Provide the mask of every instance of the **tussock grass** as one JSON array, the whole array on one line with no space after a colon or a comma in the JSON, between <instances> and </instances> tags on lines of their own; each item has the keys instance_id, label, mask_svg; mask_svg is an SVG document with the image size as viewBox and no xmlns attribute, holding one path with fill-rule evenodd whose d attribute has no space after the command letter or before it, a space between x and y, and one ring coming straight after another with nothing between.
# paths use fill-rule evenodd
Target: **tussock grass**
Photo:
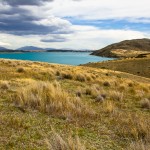
<instances>
[{"instance_id":1,"label":"tussock grass","mask_svg":"<svg viewBox=\"0 0 150 150\"><path fill-rule=\"evenodd\" d=\"M109 93L110 99L118 101L122 101L124 97L124 96L123 92L115 91L110 91Z\"/></svg>"},{"instance_id":2,"label":"tussock grass","mask_svg":"<svg viewBox=\"0 0 150 150\"><path fill-rule=\"evenodd\" d=\"M10 87L9 82L7 81L0 81L0 89L4 90L8 90Z\"/></svg>"},{"instance_id":3,"label":"tussock grass","mask_svg":"<svg viewBox=\"0 0 150 150\"><path fill-rule=\"evenodd\" d=\"M114 123L114 128L116 129L116 133L122 138L131 138L132 140L136 140L136 141L141 139L145 141L149 141L150 139L150 129L149 127L150 121L149 119L144 117L140 115L129 113L116 112L112 118L112 119Z\"/></svg>"},{"instance_id":4,"label":"tussock grass","mask_svg":"<svg viewBox=\"0 0 150 150\"><path fill-rule=\"evenodd\" d=\"M89 107L84 104L79 98L71 97L68 93L63 90L58 82L50 83L40 81L42 82L36 82L34 83L30 86L28 86L22 89L17 93L16 93L14 97L12 98L15 104L15 105L19 105L23 107L28 107L34 109L36 109L42 112L48 113L48 114L56 116L73 117L77 117L89 115L94 115L94 111Z\"/></svg>"},{"instance_id":5,"label":"tussock grass","mask_svg":"<svg viewBox=\"0 0 150 150\"><path fill-rule=\"evenodd\" d=\"M150 130L149 126L150 122L149 106L150 94L150 83L148 79L143 78L123 73L100 69L77 66L76 67L70 66L50 64L37 62L9 60L0 60L0 144L0 149L51 149L80 149L85 144L81 141L85 141L86 145L86 149L101 149L108 150L113 149L117 150L136 149L149 148L148 144L150 141ZM17 68L24 68L25 71L21 73L17 72ZM57 133L51 133L51 125L56 129ZM77 132L79 136L75 136ZM44 135L48 133L48 137ZM71 136L69 133L71 130Z\"/></svg>"},{"instance_id":6,"label":"tussock grass","mask_svg":"<svg viewBox=\"0 0 150 150\"><path fill-rule=\"evenodd\" d=\"M115 104L111 101L107 101L103 104L104 110L107 114L108 113L112 114L113 113L117 110Z\"/></svg>"},{"instance_id":7,"label":"tussock grass","mask_svg":"<svg viewBox=\"0 0 150 150\"><path fill-rule=\"evenodd\" d=\"M143 140L138 140L140 141L132 142L128 148L126 149L129 150L149 150L150 148L150 143L142 141Z\"/></svg>"},{"instance_id":8,"label":"tussock grass","mask_svg":"<svg viewBox=\"0 0 150 150\"><path fill-rule=\"evenodd\" d=\"M106 80L103 84L104 86L109 87L110 87L110 83L107 81Z\"/></svg>"},{"instance_id":9,"label":"tussock grass","mask_svg":"<svg viewBox=\"0 0 150 150\"><path fill-rule=\"evenodd\" d=\"M81 141L77 135L74 138L70 135L66 138L59 134L54 130L52 130L53 136L51 140L47 139L45 139L46 145L47 143L47 148L50 150L86 150L84 143L82 142Z\"/></svg>"},{"instance_id":10,"label":"tussock grass","mask_svg":"<svg viewBox=\"0 0 150 150\"><path fill-rule=\"evenodd\" d=\"M141 107L145 109L150 109L150 100L146 98L142 100L141 100L140 104L141 102Z\"/></svg>"},{"instance_id":11,"label":"tussock grass","mask_svg":"<svg viewBox=\"0 0 150 150\"><path fill-rule=\"evenodd\" d=\"M85 82L86 81L86 77L82 74L77 74L76 76L76 80L81 82Z\"/></svg>"},{"instance_id":12,"label":"tussock grass","mask_svg":"<svg viewBox=\"0 0 150 150\"><path fill-rule=\"evenodd\" d=\"M68 79L72 80L70 79L73 79L73 77L72 73L62 72L61 74L62 78Z\"/></svg>"},{"instance_id":13,"label":"tussock grass","mask_svg":"<svg viewBox=\"0 0 150 150\"><path fill-rule=\"evenodd\" d=\"M20 73L25 72L25 69L23 68L18 68L17 71L18 72Z\"/></svg>"}]
</instances>

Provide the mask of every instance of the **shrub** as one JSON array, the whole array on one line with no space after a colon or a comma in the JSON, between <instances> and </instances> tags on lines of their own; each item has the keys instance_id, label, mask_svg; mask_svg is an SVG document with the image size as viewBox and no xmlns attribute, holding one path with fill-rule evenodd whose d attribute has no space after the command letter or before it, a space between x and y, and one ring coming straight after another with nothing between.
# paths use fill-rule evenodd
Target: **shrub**
<instances>
[{"instance_id":1,"label":"shrub","mask_svg":"<svg viewBox=\"0 0 150 150\"><path fill-rule=\"evenodd\" d=\"M86 75L86 80L88 81L92 81L93 80L91 76L90 75Z\"/></svg>"},{"instance_id":2,"label":"shrub","mask_svg":"<svg viewBox=\"0 0 150 150\"><path fill-rule=\"evenodd\" d=\"M76 76L76 80L81 82L85 82L86 81L85 76L81 74L77 74Z\"/></svg>"},{"instance_id":3,"label":"shrub","mask_svg":"<svg viewBox=\"0 0 150 150\"><path fill-rule=\"evenodd\" d=\"M104 86L109 87L110 87L110 83L107 81L106 80L103 84Z\"/></svg>"},{"instance_id":4,"label":"shrub","mask_svg":"<svg viewBox=\"0 0 150 150\"><path fill-rule=\"evenodd\" d=\"M105 94L101 94L101 95L105 100L107 97L107 95Z\"/></svg>"},{"instance_id":5,"label":"shrub","mask_svg":"<svg viewBox=\"0 0 150 150\"><path fill-rule=\"evenodd\" d=\"M133 87L133 83L131 82L129 83L128 84L129 87Z\"/></svg>"},{"instance_id":6,"label":"shrub","mask_svg":"<svg viewBox=\"0 0 150 150\"><path fill-rule=\"evenodd\" d=\"M10 86L8 82L6 81L4 81L0 83L0 89L6 90L9 89Z\"/></svg>"},{"instance_id":7,"label":"shrub","mask_svg":"<svg viewBox=\"0 0 150 150\"><path fill-rule=\"evenodd\" d=\"M104 101L104 97L103 97L100 95L98 95L95 100L95 102L103 102Z\"/></svg>"},{"instance_id":8,"label":"shrub","mask_svg":"<svg viewBox=\"0 0 150 150\"><path fill-rule=\"evenodd\" d=\"M82 92L81 91L77 91L76 94L77 97L81 97L82 96Z\"/></svg>"},{"instance_id":9,"label":"shrub","mask_svg":"<svg viewBox=\"0 0 150 150\"><path fill-rule=\"evenodd\" d=\"M73 75L69 73L62 73L62 77L66 79L73 79Z\"/></svg>"},{"instance_id":10,"label":"shrub","mask_svg":"<svg viewBox=\"0 0 150 150\"><path fill-rule=\"evenodd\" d=\"M141 103L141 107L145 109L150 109L150 100L146 98L142 100Z\"/></svg>"},{"instance_id":11,"label":"shrub","mask_svg":"<svg viewBox=\"0 0 150 150\"><path fill-rule=\"evenodd\" d=\"M60 76L60 72L58 71L56 71L56 76Z\"/></svg>"},{"instance_id":12,"label":"shrub","mask_svg":"<svg viewBox=\"0 0 150 150\"><path fill-rule=\"evenodd\" d=\"M86 95L91 95L92 93L92 89L91 88L87 88L85 92Z\"/></svg>"},{"instance_id":13,"label":"shrub","mask_svg":"<svg viewBox=\"0 0 150 150\"><path fill-rule=\"evenodd\" d=\"M17 71L18 72L20 73L25 72L24 68L18 68Z\"/></svg>"}]
</instances>

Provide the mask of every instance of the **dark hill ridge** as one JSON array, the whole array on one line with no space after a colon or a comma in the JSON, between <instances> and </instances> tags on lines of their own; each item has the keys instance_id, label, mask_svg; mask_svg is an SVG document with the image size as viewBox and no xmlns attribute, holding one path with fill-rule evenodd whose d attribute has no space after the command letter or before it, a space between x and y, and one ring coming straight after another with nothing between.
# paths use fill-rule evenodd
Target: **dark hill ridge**
<instances>
[{"instance_id":1,"label":"dark hill ridge","mask_svg":"<svg viewBox=\"0 0 150 150\"><path fill-rule=\"evenodd\" d=\"M5 50L9 50L7 48L0 46L0 51L3 50L1 51Z\"/></svg>"},{"instance_id":2,"label":"dark hill ridge","mask_svg":"<svg viewBox=\"0 0 150 150\"><path fill-rule=\"evenodd\" d=\"M117 43L109 45L99 50L93 52L92 55L102 56L107 57L136 57L141 54L150 53L150 39L135 39L133 40L127 40Z\"/></svg>"},{"instance_id":3,"label":"dark hill ridge","mask_svg":"<svg viewBox=\"0 0 150 150\"><path fill-rule=\"evenodd\" d=\"M16 50L28 50L26 51L31 50L45 50L43 48L31 46L26 46L24 47L19 48Z\"/></svg>"}]
</instances>

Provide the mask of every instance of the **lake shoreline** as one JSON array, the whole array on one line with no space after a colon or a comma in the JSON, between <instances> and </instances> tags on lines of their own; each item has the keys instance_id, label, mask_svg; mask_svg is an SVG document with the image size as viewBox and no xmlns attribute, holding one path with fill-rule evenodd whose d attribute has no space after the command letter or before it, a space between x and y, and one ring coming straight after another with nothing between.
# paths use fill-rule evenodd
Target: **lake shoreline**
<instances>
[{"instance_id":1,"label":"lake shoreline","mask_svg":"<svg viewBox=\"0 0 150 150\"><path fill-rule=\"evenodd\" d=\"M71 65L77 66L81 64L85 64L91 62L97 62L109 60L112 60L112 58L108 58L104 57L94 56L90 55L90 52L84 52L86 51L78 52L77 51L71 52L61 52L63 51L55 52L46 52L48 51L37 52L33 51L35 52L20 52L14 53L16 52L10 53L0 53L0 58L9 59L24 60L35 61L44 62L60 64Z\"/></svg>"},{"instance_id":2,"label":"lake shoreline","mask_svg":"<svg viewBox=\"0 0 150 150\"><path fill-rule=\"evenodd\" d=\"M0 50L0 53L23 53L36 52L88 52L92 53L94 51L86 50Z\"/></svg>"}]
</instances>

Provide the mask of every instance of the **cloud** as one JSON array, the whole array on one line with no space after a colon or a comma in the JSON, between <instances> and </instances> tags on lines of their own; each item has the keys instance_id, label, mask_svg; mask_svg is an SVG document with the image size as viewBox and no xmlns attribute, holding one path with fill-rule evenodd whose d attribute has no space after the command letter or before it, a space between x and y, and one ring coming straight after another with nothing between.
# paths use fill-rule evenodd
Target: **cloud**
<instances>
[{"instance_id":1,"label":"cloud","mask_svg":"<svg viewBox=\"0 0 150 150\"><path fill-rule=\"evenodd\" d=\"M31 16L18 16L13 18L13 15L12 18L3 18L5 19L0 18L1 25L0 26L0 31L4 33L6 33L18 35L23 35L36 34L41 35L53 33L62 34L67 34L72 32L72 31L69 25L70 25L67 21L53 17L53 19L41 20L39 20Z\"/></svg>"},{"instance_id":2,"label":"cloud","mask_svg":"<svg viewBox=\"0 0 150 150\"><path fill-rule=\"evenodd\" d=\"M60 35L50 35L50 37L42 39L41 38L41 42L46 42L50 43L57 42L65 42L69 40L65 37Z\"/></svg>"},{"instance_id":3,"label":"cloud","mask_svg":"<svg viewBox=\"0 0 150 150\"><path fill-rule=\"evenodd\" d=\"M150 20L150 0L138 0L134 1L128 0L88 0L25 0L0 0L0 41L4 43L10 43L10 47L16 48L21 47L27 45L32 45L42 47L71 48L84 49L98 49L114 42L118 42L122 40L138 38L150 38L149 26Z\"/></svg>"},{"instance_id":4,"label":"cloud","mask_svg":"<svg viewBox=\"0 0 150 150\"><path fill-rule=\"evenodd\" d=\"M66 43L70 45L70 46L73 45L78 48L82 47L82 49L86 48L94 50L97 49L99 49L107 45L124 40L138 39L141 38L150 38L150 33L148 33L137 31L132 30L128 29L127 30L123 29L122 30L118 29L100 29L95 27L89 26L82 26L76 25L78 26L74 26L75 34L71 34L73 35L69 38L71 39L69 43Z\"/></svg>"},{"instance_id":5,"label":"cloud","mask_svg":"<svg viewBox=\"0 0 150 150\"><path fill-rule=\"evenodd\" d=\"M53 34L67 34L72 32L70 27L71 25L72 24L68 21L64 19L62 19L58 17L54 17L53 15L46 16L35 15L31 10L35 8L39 8L39 5L38 7L36 6L27 7L28 9L27 8L26 10L26 6L21 6L17 7L14 5L22 5L26 3L31 4L30 1L21 1L17 0L11 1L13 0L8 1L8 0L6 1L10 3L14 2L13 5L12 5L8 7L6 4L0 3L1 6L5 8L6 9L1 10L0 17L0 32L12 34L17 35L26 35L35 34L39 35ZM45 0L37 1L35 0L34 3L36 3L48 1L49 0Z\"/></svg>"},{"instance_id":6,"label":"cloud","mask_svg":"<svg viewBox=\"0 0 150 150\"><path fill-rule=\"evenodd\" d=\"M9 43L1 42L0 41L0 46L10 46L10 44Z\"/></svg>"},{"instance_id":7,"label":"cloud","mask_svg":"<svg viewBox=\"0 0 150 150\"><path fill-rule=\"evenodd\" d=\"M48 10L48 11L53 13L54 15L62 17L67 17L65 16L73 17L86 20L91 20L116 19L135 18L142 18L140 17L146 18L150 18L150 13L148 13L150 9L150 1L148 0L137 0L136 1L126 0L82 0L77 2L72 0L64 0L62 3L61 2L61 0L56 0L54 3L50 4L48 4L49 6L51 5L52 9ZM60 5L59 5L60 3L62 4Z\"/></svg>"},{"instance_id":8,"label":"cloud","mask_svg":"<svg viewBox=\"0 0 150 150\"><path fill-rule=\"evenodd\" d=\"M131 18L127 19L129 22L137 23L150 24L150 18Z\"/></svg>"},{"instance_id":9,"label":"cloud","mask_svg":"<svg viewBox=\"0 0 150 150\"><path fill-rule=\"evenodd\" d=\"M64 48L83 49L87 49L94 50L99 49L109 44L110 44L124 40L136 39L141 38L150 38L150 33L140 32L141 31L127 30L121 30L115 29L117 30L111 29L109 30L99 29L95 27L89 26L76 26L76 25L72 27L74 31L73 33L69 34L61 35L57 34L41 35L26 35L20 36L8 34L0 33L0 41L5 43L9 43L10 44L9 48L13 48L13 49L24 46L28 45L37 46L45 48L49 48L53 47L54 48Z\"/></svg>"},{"instance_id":10,"label":"cloud","mask_svg":"<svg viewBox=\"0 0 150 150\"><path fill-rule=\"evenodd\" d=\"M45 2L51 2L54 0L1 0L3 4L5 4L13 6L26 5L40 5Z\"/></svg>"}]
</instances>

